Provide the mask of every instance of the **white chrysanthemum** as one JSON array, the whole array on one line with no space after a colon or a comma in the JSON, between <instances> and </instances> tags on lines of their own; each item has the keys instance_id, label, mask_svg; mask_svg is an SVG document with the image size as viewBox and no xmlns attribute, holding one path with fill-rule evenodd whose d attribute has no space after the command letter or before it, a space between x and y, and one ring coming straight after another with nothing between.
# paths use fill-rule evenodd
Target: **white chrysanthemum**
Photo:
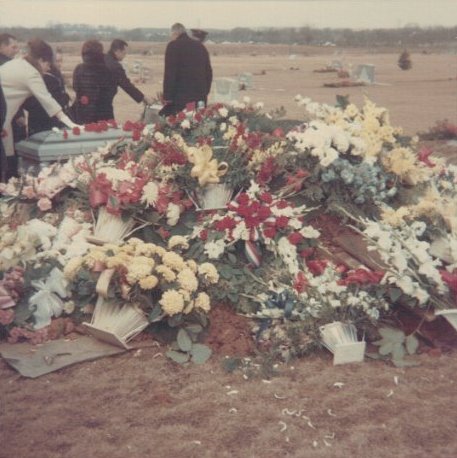
<instances>
[{"instance_id":1,"label":"white chrysanthemum","mask_svg":"<svg viewBox=\"0 0 457 458\"><path fill-rule=\"evenodd\" d=\"M141 198L141 202L147 206L145 207L154 206L158 198L159 192L159 186L157 182L151 181L146 184L143 189L142 197Z\"/></svg>"},{"instance_id":2,"label":"white chrysanthemum","mask_svg":"<svg viewBox=\"0 0 457 458\"><path fill-rule=\"evenodd\" d=\"M167 220L167 224L171 226L175 226L177 223L179 219L180 215L180 208L177 204L170 203L167 208L167 214L166 212Z\"/></svg>"},{"instance_id":3,"label":"white chrysanthemum","mask_svg":"<svg viewBox=\"0 0 457 458\"><path fill-rule=\"evenodd\" d=\"M312 227L313 226L304 226L299 232L304 238L315 239L319 237L320 236L320 232Z\"/></svg>"},{"instance_id":4,"label":"white chrysanthemum","mask_svg":"<svg viewBox=\"0 0 457 458\"><path fill-rule=\"evenodd\" d=\"M206 255L207 255L209 259L217 259L224 253L225 249L225 243L223 239L219 239L221 240L207 242L204 247L204 251Z\"/></svg>"},{"instance_id":5,"label":"white chrysanthemum","mask_svg":"<svg viewBox=\"0 0 457 458\"><path fill-rule=\"evenodd\" d=\"M186 268L186 265L184 260L179 254L172 252L166 252L162 257L163 264L167 266L176 271L180 271L185 268Z\"/></svg>"},{"instance_id":6,"label":"white chrysanthemum","mask_svg":"<svg viewBox=\"0 0 457 458\"><path fill-rule=\"evenodd\" d=\"M227 108L223 107L221 107L220 109L219 107L218 113L220 116L224 118L228 116L228 112Z\"/></svg>"}]
</instances>

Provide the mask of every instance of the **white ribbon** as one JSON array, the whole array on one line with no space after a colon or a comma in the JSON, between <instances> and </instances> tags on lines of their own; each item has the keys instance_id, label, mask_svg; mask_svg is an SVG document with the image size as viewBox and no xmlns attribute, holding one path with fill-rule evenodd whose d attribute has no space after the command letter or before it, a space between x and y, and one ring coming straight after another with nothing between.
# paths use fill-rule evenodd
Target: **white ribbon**
<instances>
[{"instance_id":1,"label":"white ribbon","mask_svg":"<svg viewBox=\"0 0 457 458\"><path fill-rule=\"evenodd\" d=\"M64 303L61 298L65 298L68 296L66 288L67 288L68 282L64 277L63 272L59 269L54 267L45 281L41 280L33 281L32 286L38 290L29 300L29 309L36 305L36 309L33 313L35 320L34 329L40 329L50 324L52 316L60 316L62 312Z\"/></svg>"}]
</instances>

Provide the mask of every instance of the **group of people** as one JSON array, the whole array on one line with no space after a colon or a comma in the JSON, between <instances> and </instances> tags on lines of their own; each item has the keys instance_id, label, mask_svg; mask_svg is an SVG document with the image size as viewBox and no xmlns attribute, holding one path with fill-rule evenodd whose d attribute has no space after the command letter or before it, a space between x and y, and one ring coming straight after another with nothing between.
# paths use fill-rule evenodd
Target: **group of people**
<instances>
[{"instance_id":1,"label":"group of people","mask_svg":"<svg viewBox=\"0 0 457 458\"><path fill-rule=\"evenodd\" d=\"M59 48L54 52L49 44L39 38L28 41L28 50L24 58L15 58L19 51L18 40L11 34L0 34L0 129L2 140L0 144L0 182L17 175L17 158L15 152L15 144L29 135L56 127L72 128L83 124L114 119L113 100L120 86L136 103L152 104L152 99L147 96L130 81L121 63L127 53L128 43L120 39L113 40L108 52L104 53L103 44L98 40L87 40L82 47L82 62L75 67L73 74L74 101L67 93L61 71L62 54ZM163 107L159 114L166 116L175 114L190 104L206 104L212 81L212 70L208 51L203 44L207 32L192 28L192 37L188 35L184 26L177 22L171 28L171 39L166 48L163 87Z\"/></svg>"}]
</instances>

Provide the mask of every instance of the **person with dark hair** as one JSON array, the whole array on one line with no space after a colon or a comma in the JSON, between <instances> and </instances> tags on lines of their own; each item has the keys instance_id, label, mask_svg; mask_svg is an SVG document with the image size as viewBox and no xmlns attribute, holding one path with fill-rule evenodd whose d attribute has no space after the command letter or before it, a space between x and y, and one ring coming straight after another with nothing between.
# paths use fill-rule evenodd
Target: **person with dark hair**
<instances>
[{"instance_id":1,"label":"person with dark hair","mask_svg":"<svg viewBox=\"0 0 457 458\"><path fill-rule=\"evenodd\" d=\"M83 62L76 67L73 73L73 88L75 92L75 101L71 108L71 112L75 121L82 124L114 119L112 107L112 100L116 91L115 81L109 69L105 64L102 43L97 40L87 40L82 47L82 58Z\"/></svg>"},{"instance_id":2,"label":"person with dark hair","mask_svg":"<svg viewBox=\"0 0 457 458\"><path fill-rule=\"evenodd\" d=\"M189 37L184 26L179 23L175 23L171 28L171 40L166 47L165 56L165 66L163 84L163 96L165 105L160 112L161 115L166 116L175 114L185 108L186 104L202 102L206 105L212 82L212 68L210 62L209 53L201 41Z\"/></svg>"},{"instance_id":3,"label":"person with dark hair","mask_svg":"<svg viewBox=\"0 0 457 458\"><path fill-rule=\"evenodd\" d=\"M61 71L62 59L62 55L61 51L56 50L54 60L49 71L43 74L43 79L48 90L53 97L59 104L66 114L68 113L70 98L65 88L65 83ZM27 124L29 136L42 131L50 130L54 127L63 127L62 123L55 117L49 117L44 109L35 97L29 97L23 105L23 107L28 113L28 122Z\"/></svg>"},{"instance_id":4,"label":"person with dark hair","mask_svg":"<svg viewBox=\"0 0 457 458\"><path fill-rule=\"evenodd\" d=\"M41 75L49 70L53 61L53 52L51 47L44 41L40 39L33 39L28 44L29 49L27 54L24 58L12 60L0 66L0 78L6 102L6 112L4 128L6 134L2 139L5 152L8 159L8 172L6 177L17 175L17 159L15 155L14 142L12 132L12 121L15 114L29 96L34 95L46 111L49 116L56 116L62 123L71 128L76 126L63 111L60 105L51 95L47 89Z\"/></svg>"},{"instance_id":5,"label":"person with dark hair","mask_svg":"<svg viewBox=\"0 0 457 458\"><path fill-rule=\"evenodd\" d=\"M18 41L17 41L16 37L8 33L2 33L0 36L0 65L5 63L14 58L19 51Z\"/></svg>"},{"instance_id":6,"label":"person with dark hair","mask_svg":"<svg viewBox=\"0 0 457 458\"><path fill-rule=\"evenodd\" d=\"M122 88L130 97L138 103L142 102L148 105L152 104L152 100L141 92L130 80L127 76L121 62L126 57L128 44L124 40L118 39L114 39L111 44L110 49L105 56L105 63L113 75L116 85L116 90L112 97L116 94L118 86ZM111 102L112 117L114 118L113 102Z\"/></svg>"}]
</instances>

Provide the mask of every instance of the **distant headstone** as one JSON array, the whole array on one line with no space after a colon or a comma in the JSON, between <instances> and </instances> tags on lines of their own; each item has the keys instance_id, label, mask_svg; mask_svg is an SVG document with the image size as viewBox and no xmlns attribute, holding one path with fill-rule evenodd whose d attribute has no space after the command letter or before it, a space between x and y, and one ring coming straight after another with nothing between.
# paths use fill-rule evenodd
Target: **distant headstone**
<instances>
[{"instance_id":1,"label":"distant headstone","mask_svg":"<svg viewBox=\"0 0 457 458\"><path fill-rule=\"evenodd\" d=\"M213 89L212 96L213 102L229 103L230 102L237 99L239 95L239 81L232 78L215 78L213 82Z\"/></svg>"},{"instance_id":2,"label":"distant headstone","mask_svg":"<svg viewBox=\"0 0 457 458\"><path fill-rule=\"evenodd\" d=\"M339 70L343 69L343 62L342 64L341 60L334 60L330 63L330 67L335 69Z\"/></svg>"},{"instance_id":3,"label":"distant headstone","mask_svg":"<svg viewBox=\"0 0 457 458\"><path fill-rule=\"evenodd\" d=\"M136 60L133 63L131 71L133 74L137 74L141 75L143 67L143 65L142 61Z\"/></svg>"},{"instance_id":4,"label":"distant headstone","mask_svg":"<svg viewBox=\"0 0 457 458\"><path fill-rule=\"evenodd\" d=\"M238 75L239 89L242 90L247 89L252 87L252 73L249 73L245 72Z\"/></svg>"},{"instance_id":5,"label":"distant headstone","mask_svg":"<svg viewBox=\"0 0 457 458\"><path fill-rule=\"evenodd\" d=\"M362 82L366 84L373 84L375 80L375 66L371 64L361 64L356 67L356 68L353 75L353 79L359 82Z\"/></svg>"}]
</instances>

